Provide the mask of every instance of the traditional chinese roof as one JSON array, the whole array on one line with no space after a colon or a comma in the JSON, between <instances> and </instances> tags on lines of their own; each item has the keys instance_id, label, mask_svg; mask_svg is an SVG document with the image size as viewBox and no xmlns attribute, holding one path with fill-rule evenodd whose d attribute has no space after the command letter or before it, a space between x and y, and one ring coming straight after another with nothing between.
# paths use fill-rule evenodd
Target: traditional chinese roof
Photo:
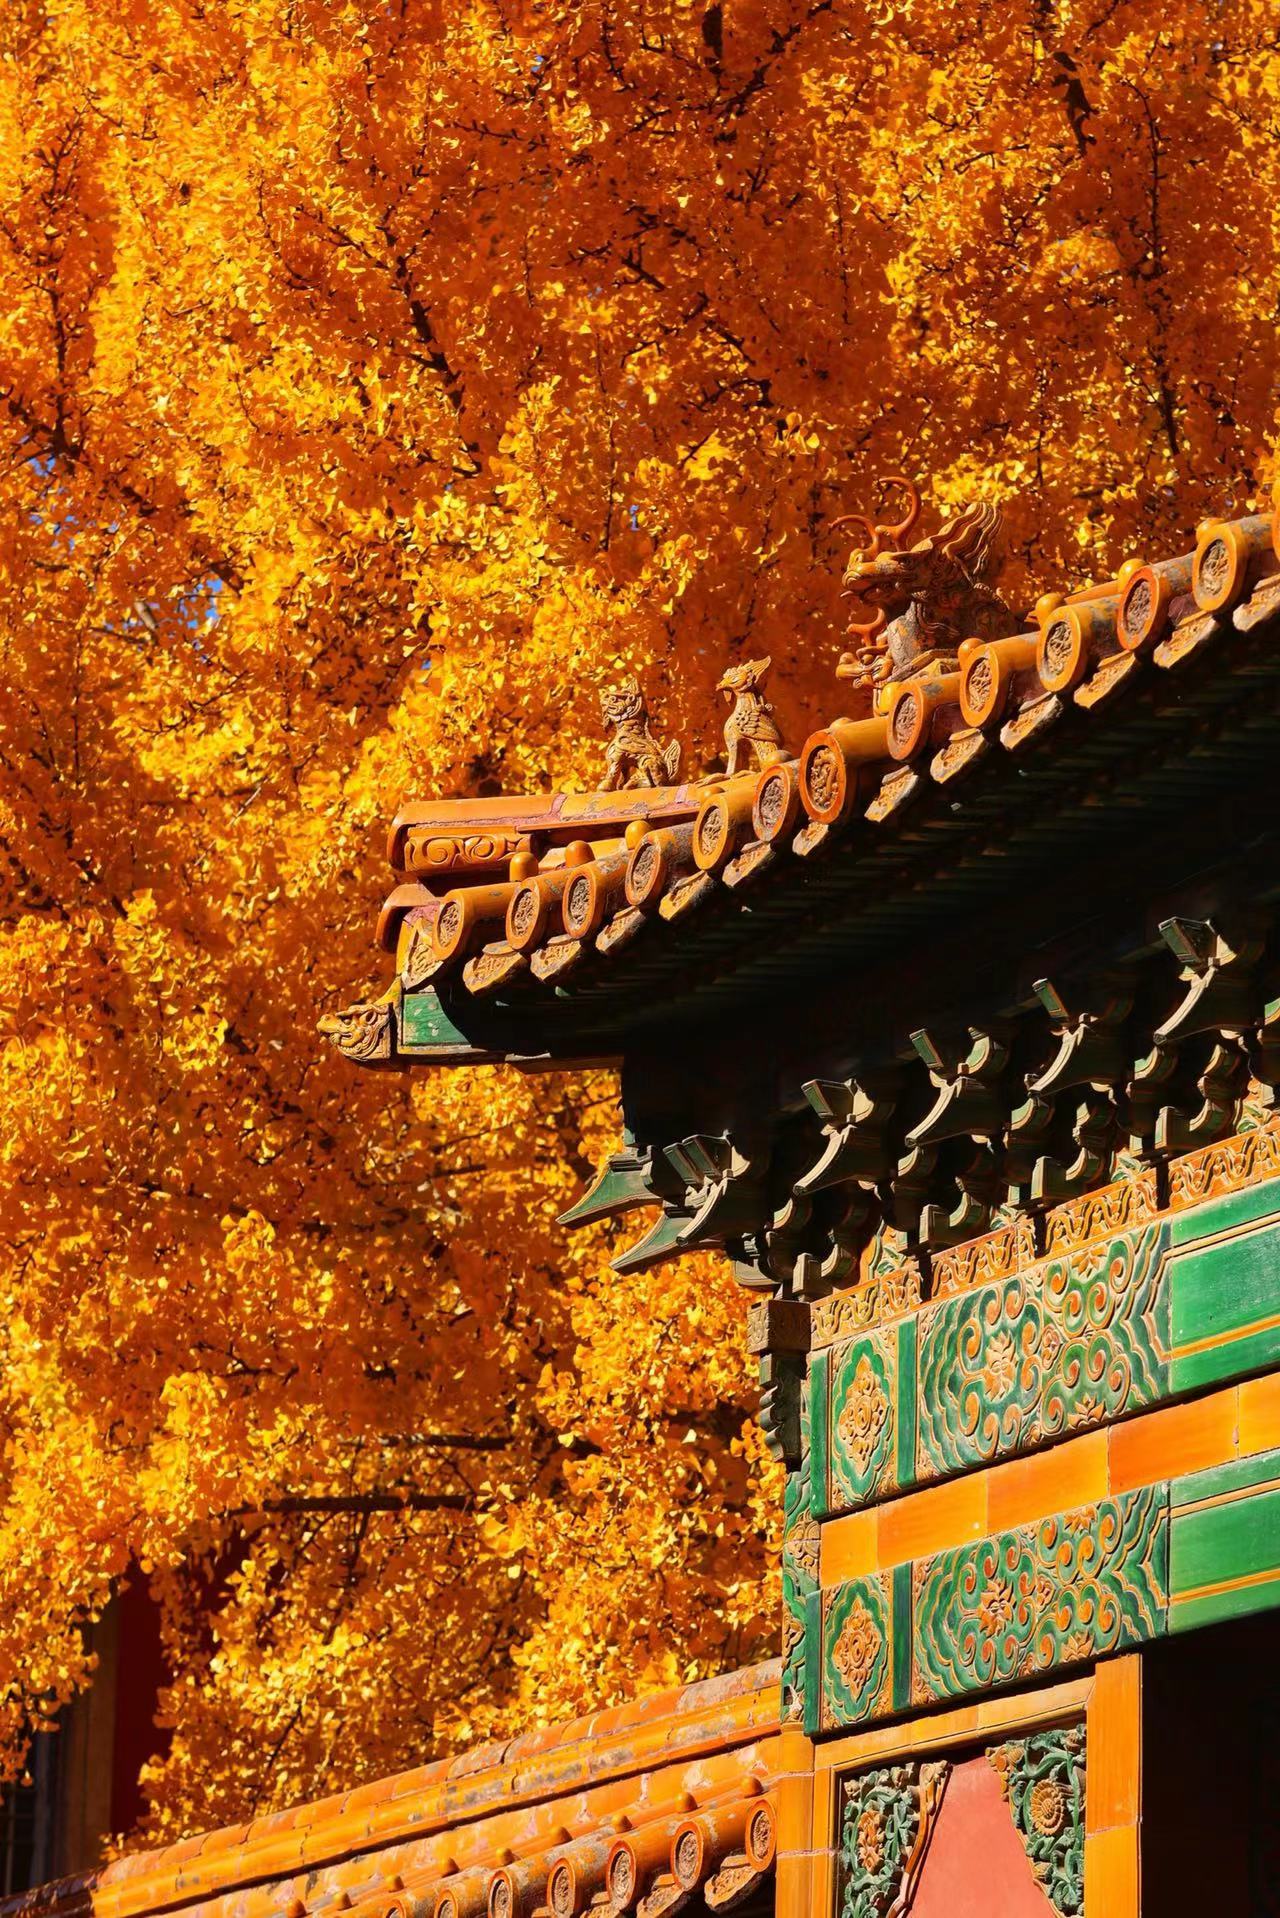
<instances>
[{"instance_id":1,"label":"traditional chinese roof","mask_svg":"<svg viewBox=\"0 0 1280 1918\"><path fill-rule=\"evenodd\" d=\"M1067 865L1137 855L1154 876L1176 836L1183 863L1197 824L1221 831L1215 808L1264 788L1280 746L1280 563L1271 516L1205 522L1191 551L1145 564L1131 559L1110 582L1046 596L1017 632L889 656L849 687L845 712L812 731L794 758L771 747L757 768L684 784L406 806L392 826L388 853L398 881L383 909L379 937L395 958L396 976L384 998L325 1022L334 1043L351 1058L374 1064L619 1056L644 1049L658 1026L679 1028L762 1004L777 988L910 963L1046 887L1060 886ZM860 583L887 565L859 565Z\"/></svg>"},{"instance_id":2,"label":"traditional chinese roof","mask_svg":"<svg viewBox=\"0 0 1280 1918\"><path fill-rule=\"evenodd\" d=\"M177 1911L195 1918L303 1918L348 1911L362 1918L572 1918L594 1904L651 1918L669 1909L770 1908L778 1769L779 1668L776 1663L742 1671L428 1765L332 1798L123 1859L101 1870L0 1902L3 1918L34 1918L34 1913L119 1918Z\"/></svg>"}]
</instances>

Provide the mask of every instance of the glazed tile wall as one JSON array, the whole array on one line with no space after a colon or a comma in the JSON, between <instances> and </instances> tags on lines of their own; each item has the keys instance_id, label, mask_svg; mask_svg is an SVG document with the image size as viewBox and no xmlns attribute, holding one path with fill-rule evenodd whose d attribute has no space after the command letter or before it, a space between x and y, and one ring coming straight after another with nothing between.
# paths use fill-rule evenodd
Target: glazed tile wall
<instances>
[{"instance_id":1,"label":"glazed tile wall","mask_svg":"<svg viewBox=\"0 0 1280 1918\"><path fill-rule=\"evenodd\" d=\"M811 1735L1058 1672L1160 1637L1280 1604L1280 1448L1105 1497L1071 1510L812 1591L806 1602L806 1729Z\"/></svg>"}]
</instances>

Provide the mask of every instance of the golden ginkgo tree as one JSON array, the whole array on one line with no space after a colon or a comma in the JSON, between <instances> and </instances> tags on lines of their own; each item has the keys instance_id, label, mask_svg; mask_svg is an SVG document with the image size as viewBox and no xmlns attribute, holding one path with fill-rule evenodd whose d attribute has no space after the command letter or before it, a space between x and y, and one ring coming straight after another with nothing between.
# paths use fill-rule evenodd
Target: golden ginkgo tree
<instances>
[{"instance_id":1,"label":"golden ginkgo tree","mask_svg":"<svg viewBox=\"0 0 1280 1918\"><path fill-rule=\"evenodd\" d=\"M618 1280L600 1235L569 1245L553 1218L612 1136L615 1091L606 1077L362 1076L322 1047L316 1019L376 979L382 828L403 798L589 785L600 777L597 684L632 669L696 766L715 754L714 682L737 657L773 654L772 692L790 738L839 709L841 514L865 506L877 471L918 474L935 509L984 493L1006 503L1010 599L1186 544L1198 517L1261 498L1274 470L1280 52L1266 0L942 0L510 5L493 0L123 0L109 7L10 0L0 63L0 845L0 1433L0 1727L11 1756L92 1673L84 1630L131 1564L146 1571L166 1622L168 1747L148 1774L150 1838L351 1783L478 1737L767 1654L775 1641L777 1482L755 1430L734 1287L711 1263Z\"/></svg>"}]
</instances>

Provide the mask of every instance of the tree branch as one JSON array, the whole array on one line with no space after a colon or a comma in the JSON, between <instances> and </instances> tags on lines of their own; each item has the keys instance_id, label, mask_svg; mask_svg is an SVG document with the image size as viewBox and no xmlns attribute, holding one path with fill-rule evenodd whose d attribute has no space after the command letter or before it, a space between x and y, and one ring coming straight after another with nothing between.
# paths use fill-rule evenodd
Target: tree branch
<instances>
[{"instance_id":1,"label":"tree branch","mask_svg":"<svg viewBox=\"0 0 1280 1918\"><path fill-rule=\"evenodd\" d=\"M474 1501L470 1494L372 1493L337 1495L301 1495L263 1500L260 1504L237 1507L225 1513L227 1517L278 1515L292 1516L309 1513L366 1515L384 1512L454 1510L469 1510Z\"/></svg>"}]
</instances>

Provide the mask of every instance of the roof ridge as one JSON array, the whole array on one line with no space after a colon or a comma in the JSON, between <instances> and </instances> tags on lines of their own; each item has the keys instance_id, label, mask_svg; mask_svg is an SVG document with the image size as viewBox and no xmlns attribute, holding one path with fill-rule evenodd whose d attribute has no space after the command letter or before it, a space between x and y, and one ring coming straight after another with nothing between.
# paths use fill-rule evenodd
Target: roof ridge
<instances>
[{"instance_id":1,"label":"roof ridge","mask_svg":"<svg viewBox=\"0 0 1280 1918\"><path fill-rule=\"evenodd\" d=\"M77 1874L0 1901L2 1918L33 1918L36 1913L95 1913L97 1918L127 1918L130 1913L170 1909L305 1871L311 1873L349 1858L481 1819L499 1807L508 1810L641 1772L651 1765L743 1745L778 1728L780 1661L775 1659L482 1746L297 1807L180 1840L159 1850L132 1854L93 1872Z\"/></svg>"},{"instance_id":2,"label":"roof ridge","mask_svg":"<svg viewBox=\"0 0 1280 1918\"><path fill-rule=\"evenodd\" d=\"M757 689L757 764L720 773L679 787L635 784L593 793L407 805L393 826L390 846L399 882L383 909L378 938L396 957L396 974L384 996L326 1018L320 1027L348 1059L374 1065L596 1057L645 1013L645 989L699 952L683 994L759 991L755 960L774 970L780 959L761 945L765 923L786 924L786 951L804 963L805 929L786 903L845 893L852 861L873 867L959 851L966 834L992 831L992 808L1034 825L1025 803L1034 788L1095 775L1100 753L1125 758L1127 737L1194 721L1193 707L1256 706L1280 673L1268 643L1280 620L1280 516L1203 521L1193 550L1145 564L1131 558L1110 582L1043 596L1026 623L1006 610L1007 631L984 633L953 620L945 648L918 607L928 604L928 581L885 631L895 642L841 663L848 714L810 732L796 753L786 748ZM859 561L859 592L878 584L906 593L894 569L911 554ZM825 952L827 926L811 928Z\"/></svg>"}]
</instances>

